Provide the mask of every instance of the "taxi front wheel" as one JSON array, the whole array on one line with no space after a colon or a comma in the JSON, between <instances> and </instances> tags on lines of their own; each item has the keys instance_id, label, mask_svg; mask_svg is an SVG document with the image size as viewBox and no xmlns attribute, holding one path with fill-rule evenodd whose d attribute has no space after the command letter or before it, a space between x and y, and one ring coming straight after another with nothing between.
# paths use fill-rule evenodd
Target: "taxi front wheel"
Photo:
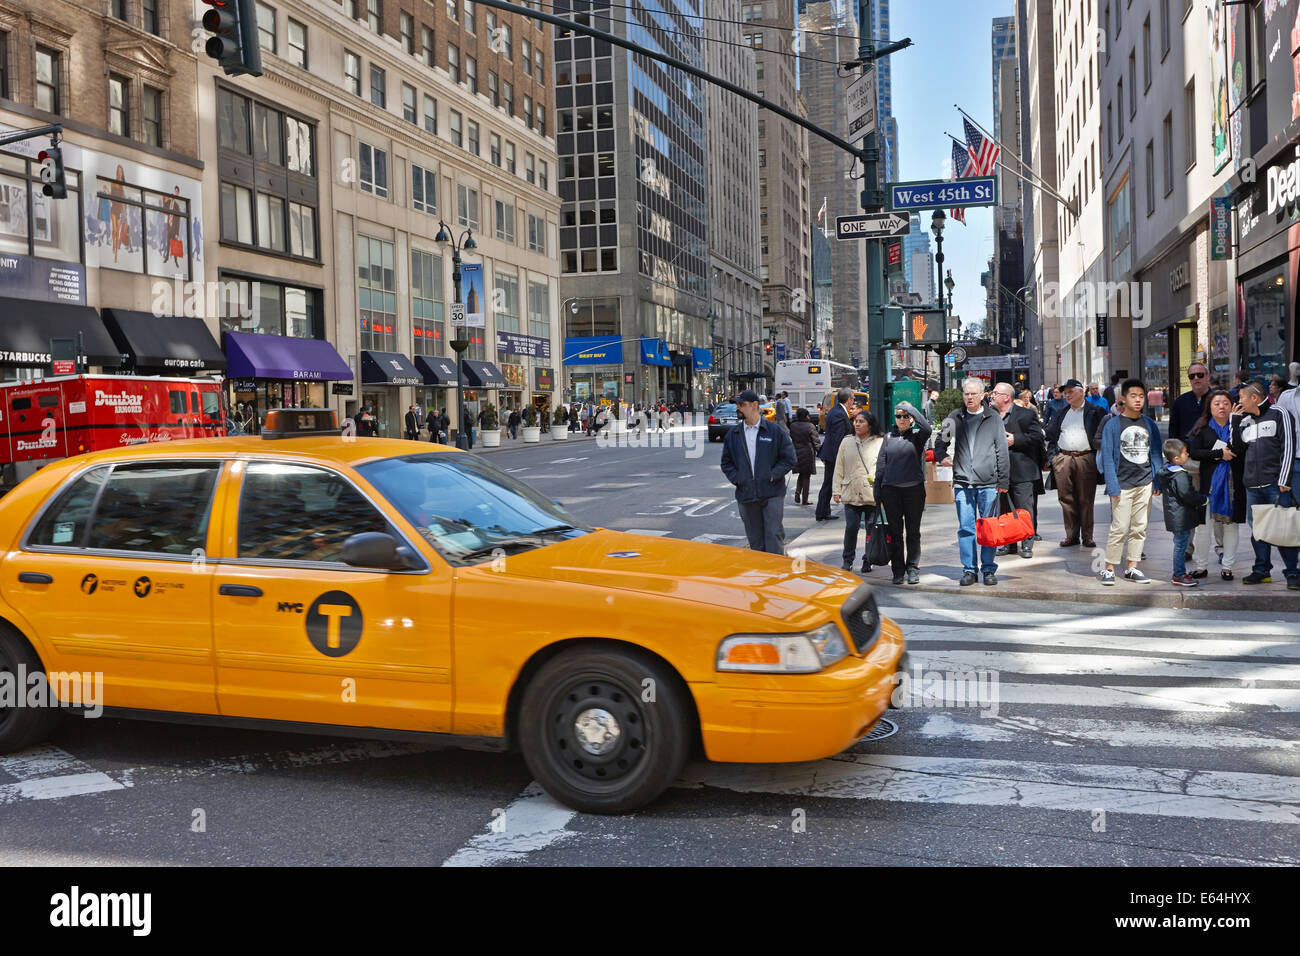
<instances>
[{"instance_id":1,"label":"taxi front wheel","mask_svg":"<svg viewBox=\"0 0 1300 956\"><path fill-rule=\"evenodd\" d=\"M544 664L526 689L520 717L520 743L526 763L540 784L555 798L578 810L596 813L624 813L646 806L678 778L690 750L693 708L677 676L651 657L619 648L602 649L586 648L565 653Z\"/></svg>"},{"instance_id":2,"label":"taxi front wheel","mask_svg":"<svg viewBox=\"0 0 1300 956\"><path fill-rule=\"evenodd\" d=\"M0 753L10 753L40 742L51 734L58 723L59 712L55 707L29 705L25 700L20 705L8 706L0 705ZM12 682L18 695L26 692L28 675L45 672L42 663L30 646L18 633L4 623L0 623L0 674L9 675L1 679Z\"/></svg>"}]
</instances>

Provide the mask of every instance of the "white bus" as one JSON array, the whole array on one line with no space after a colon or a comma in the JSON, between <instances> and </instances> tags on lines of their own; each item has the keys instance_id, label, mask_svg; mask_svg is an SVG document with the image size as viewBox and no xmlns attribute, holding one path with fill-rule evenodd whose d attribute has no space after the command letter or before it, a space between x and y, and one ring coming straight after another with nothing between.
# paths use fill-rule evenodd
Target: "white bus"
<instances>
[{"instance_id":1,"label":"white bus","mask_svg":"<svg viewBox=\"0 0 1300 956\"><path fill-rule=\"evenodd\" d=\"M775 393L788 392L792 408L806 407L816 421L818 407L833 390L833 384L849 384L856 387L857 375L856 369L847 365L822 359L795 359L775 362Z\"/></svg>"}]
</instances>

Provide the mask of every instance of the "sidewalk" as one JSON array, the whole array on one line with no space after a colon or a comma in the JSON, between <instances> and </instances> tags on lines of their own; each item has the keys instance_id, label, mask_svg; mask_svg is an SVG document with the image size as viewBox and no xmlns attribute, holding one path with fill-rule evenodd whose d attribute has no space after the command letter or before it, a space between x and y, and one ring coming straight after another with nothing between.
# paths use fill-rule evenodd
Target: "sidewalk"
<instances>
[{"instance_id":1,"label":"sidewalk","mask_svg":"<svg viewBox=\"0 0 1300 956\"><path fill-rule=\"evenodd\" d=\"M1159 496L1153 500L1145 546L1146 559L1138 564L1152 583L1134 584L1117 578L1115 586L1101 586L1097 576L1104 565L1104 551L1110 519L1110 501L1099 489L1095 511L1094 536L1098 549L1063 548L1057 543L1065 537L1062 515L1055 491L1044 495L1039 502L1041 541L1034 542L1034 557L997 556L997 587L985 587L981 582L963 589L957 584L962 573L957 544L957 523L955 505L928 503L923 516L919 585L893 585L889 568L877 568L863 578L884 589L896 588L938 594L1011 599L1218 610L1300 612L1300 592L1287 591L1281 559L1274 548L1273 584L1246 586L1240 580L1250 572L1253 557L1248 530L1243 526L1234 566L1235 581L1222 581L1217 559L1210 560L1208 577L1199 581L1197 588L1183 588L1171 584L1173 535L1165 529ZM787 545L787 554L798 548L809 558L840 567L845 523L841 520L816 525ZM855 567L860 567L865 535L860 531Z\"/></svg>"},{"instance_id":2,"label":"sidewalk","mask_svg":"<svg viewBox=\"0 0 1300 956\"><path fill-rule=\"evenodd\" d=\"M501 451L531 447L552 446L560 447L595 441L596 435L588 436L581 432L570 432L568 439L556 442L550 435L549 431L544 431L541 435L540 441L536 443L527 443L523 440L521 427L520 436L517 440L510 439L507 431L503 428L500 432L502 436L500 446L493 448L484 447L478 437L479 432L475 432L476 440L473 448L468 451L473 454L488 454ZM454 448L454 440L449 440L449 445Z\"/></svg>"}]
</instances>

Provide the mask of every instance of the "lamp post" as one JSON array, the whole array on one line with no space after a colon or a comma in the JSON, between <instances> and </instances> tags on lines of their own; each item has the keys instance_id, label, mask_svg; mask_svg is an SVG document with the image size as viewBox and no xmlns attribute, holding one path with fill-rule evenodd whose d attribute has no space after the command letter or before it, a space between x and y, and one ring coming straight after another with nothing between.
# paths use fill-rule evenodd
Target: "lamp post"
<instances>
[{"instance_id":1,"label":"lamp post","mask_svg":"<svg viewBox=\"0 0 1300 956\"><path fill-rule=\"evenodd\" d=\"M478 247L470 229L466 229L457 241L451 238L452 230L440 220L438 232L434 241L444 250L449 244L452 250L454 302L463 306L461 291L461 251L472 252ZM463 354L468 348L470 343L467 337L467 315L466 322L461 328L461 336L453 339L450 344L457 356L457 418L458 426L456 448L468 451L469 442L466 430L466 409L463 397Z\"/></svg>"},{"instance_id":2,"label":"lamp post","mask_svg":"<svg viewBox=\"0 0 1300 956\"><path fill-rule=\"evenodd\" d=\"M943 234L946 223L946 216L942 209L935 209L932 215L931 229L936 239L937 249L935 258L936 264L936 274L935 297L938 304L943 305L943 264L944 260L943 247Z\"/></svg>"}]
</instances>

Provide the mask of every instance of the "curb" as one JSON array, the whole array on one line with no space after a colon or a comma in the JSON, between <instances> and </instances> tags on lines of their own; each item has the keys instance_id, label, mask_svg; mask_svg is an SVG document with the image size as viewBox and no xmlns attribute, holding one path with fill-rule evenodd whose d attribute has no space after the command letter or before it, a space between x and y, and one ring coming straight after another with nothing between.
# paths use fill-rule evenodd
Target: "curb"
<instances>
[{"instance_id":1,"label":"curb","mask_svg":"<svg viewBox=\"0 0 1300 956\"><path fill-rule=\"evenodd\" d=\"M888 581L872 581L869 576L862 579L870 582L878 592L897 591L952 595L960 593L964 597L991 598L1058 603L1064 602L1118 606L1169 608L1208 611L1244 611L1288 613L1300 613L1300 592L1276 591L1280 584L1263 585L1241 594L1199 593L1192 589L1171 592L1153 589L1159 582L1144 586L1130 584L1128 591L1097 585L1097 589L1061 590L986 588L982 583L963 589L954 581L950 586L928 585L895 585Z\"/></svg>"}]
</instances>

